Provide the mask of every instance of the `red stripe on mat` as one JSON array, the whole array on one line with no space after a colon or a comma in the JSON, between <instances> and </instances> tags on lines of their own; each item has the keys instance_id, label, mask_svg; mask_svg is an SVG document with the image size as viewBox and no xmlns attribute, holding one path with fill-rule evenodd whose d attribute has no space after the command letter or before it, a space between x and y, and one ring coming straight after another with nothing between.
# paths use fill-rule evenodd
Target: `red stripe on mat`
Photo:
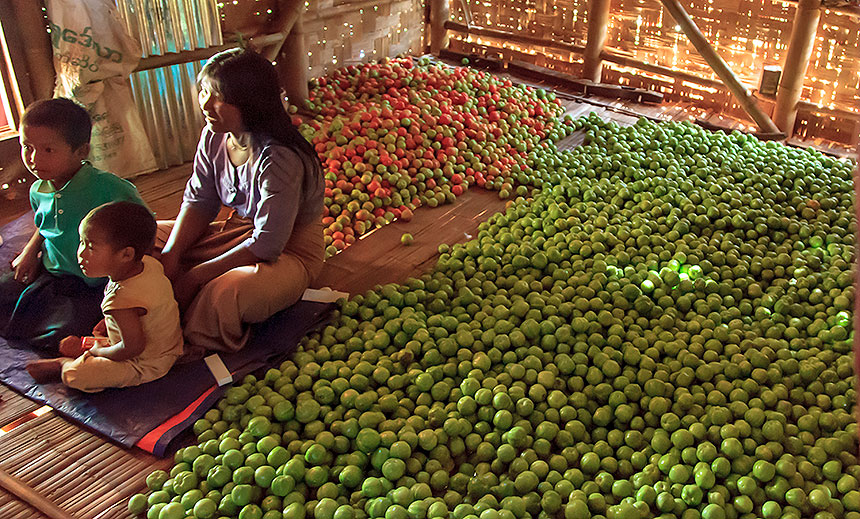
<instances>
[{"instance_id":1,"label":"red stripe on mat","mask_svg":"<svg viewBox=\"0 0 860 519\"><path fill-rule=\"evenodd\" d=\"M168 431L189 417L199 406L217 387L213 386L202 394L182 411L178 413L148 433L136 443L138 447L148 452L152 453L158 441L164 433Z\"/></svg>"}]
</instances>

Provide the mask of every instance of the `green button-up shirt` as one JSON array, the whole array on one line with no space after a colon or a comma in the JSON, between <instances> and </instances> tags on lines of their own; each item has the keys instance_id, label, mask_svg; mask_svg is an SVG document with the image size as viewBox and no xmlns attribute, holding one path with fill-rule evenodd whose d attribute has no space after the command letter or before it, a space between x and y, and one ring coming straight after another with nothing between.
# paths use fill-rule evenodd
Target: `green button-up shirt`
<instances>
[{"instance_id":1,"label":"green button-up shirt","mask_svg":"<svg viewBox=\"0 0 860 519\"><path fill-rule=\"evenodd\" d=\"M38 180L32 184L29 194L31 205L35 213L35 223L44 239L42 247L42 262L47 271L56 274L69 274L79 276L91 286L104 282L104 278L88 278L82 272L78 263L77 252L80 239L79 226L83 218L94 208L112 201L131 201L146 206L133 183L95 168L87 161L66 185L57 190L51 182Z\"/></svg>"}]
</instances>

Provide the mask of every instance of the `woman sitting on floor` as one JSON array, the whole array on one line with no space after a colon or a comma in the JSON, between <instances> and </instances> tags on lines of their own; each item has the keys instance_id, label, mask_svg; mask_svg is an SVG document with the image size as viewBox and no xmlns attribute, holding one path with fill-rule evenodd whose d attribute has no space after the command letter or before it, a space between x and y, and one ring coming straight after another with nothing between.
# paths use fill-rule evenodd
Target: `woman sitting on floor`
<instances>
[{"instance_id":1,"label":"woman sitting on floor","mask_svg":"<svg viewBox=\"0 0 860 519\"><path fill-rule=\"evenodd\" d=\"M186 187L178 220L159 222L159 244L164 244L160 258L183 312L183 328L188 348L233 351L243 348L249 337L249 323L258 323L296 302L321 269L324 258L322 216L324 187L320 162L311 145L301 135L286 112L276 70L269 61L252 51L233 49L214 55L199 73L199 103L206 120L195 157L192 175ZM223 205L233 209L226 221L213 222Z\"/></svg>"}]
</instances>

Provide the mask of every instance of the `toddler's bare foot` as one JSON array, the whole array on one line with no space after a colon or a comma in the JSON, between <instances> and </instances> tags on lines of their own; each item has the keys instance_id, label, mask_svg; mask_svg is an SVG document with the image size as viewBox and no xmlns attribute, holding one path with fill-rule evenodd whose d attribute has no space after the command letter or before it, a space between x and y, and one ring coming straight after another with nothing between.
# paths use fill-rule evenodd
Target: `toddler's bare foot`
<instances>
[{"instance_id":1,"label":"toddler's bare foot","mask_svg":"<svg viewBox=\"0 0 860 519\"><path fill-rule=\"evenodd\" d=\"M36 382L41 384L43 383L59 381L63 364L63 359L58 358L56 359L45 359L33 361L27 364L26 369Z\"/></svg>"}]
</instances>

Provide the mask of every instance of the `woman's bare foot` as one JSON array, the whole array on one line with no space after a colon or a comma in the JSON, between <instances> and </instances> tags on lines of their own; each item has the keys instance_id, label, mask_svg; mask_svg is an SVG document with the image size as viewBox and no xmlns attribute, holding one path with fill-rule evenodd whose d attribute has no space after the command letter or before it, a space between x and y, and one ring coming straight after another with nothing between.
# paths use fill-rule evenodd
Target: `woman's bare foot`
<instances>
[{"instance_id":1,"label":"woman's bare foot","mask_svg":"<svg viewBox=\"0 0 860 519\"><path fill-rule=\"evenodd\" d=\"M36 382L40 384L50 382L55 382L60 380L61 373L65 358L56 358L54 359L45 359L33 361L27 364L26 369Z\"/></svg>"}]
</instances>

